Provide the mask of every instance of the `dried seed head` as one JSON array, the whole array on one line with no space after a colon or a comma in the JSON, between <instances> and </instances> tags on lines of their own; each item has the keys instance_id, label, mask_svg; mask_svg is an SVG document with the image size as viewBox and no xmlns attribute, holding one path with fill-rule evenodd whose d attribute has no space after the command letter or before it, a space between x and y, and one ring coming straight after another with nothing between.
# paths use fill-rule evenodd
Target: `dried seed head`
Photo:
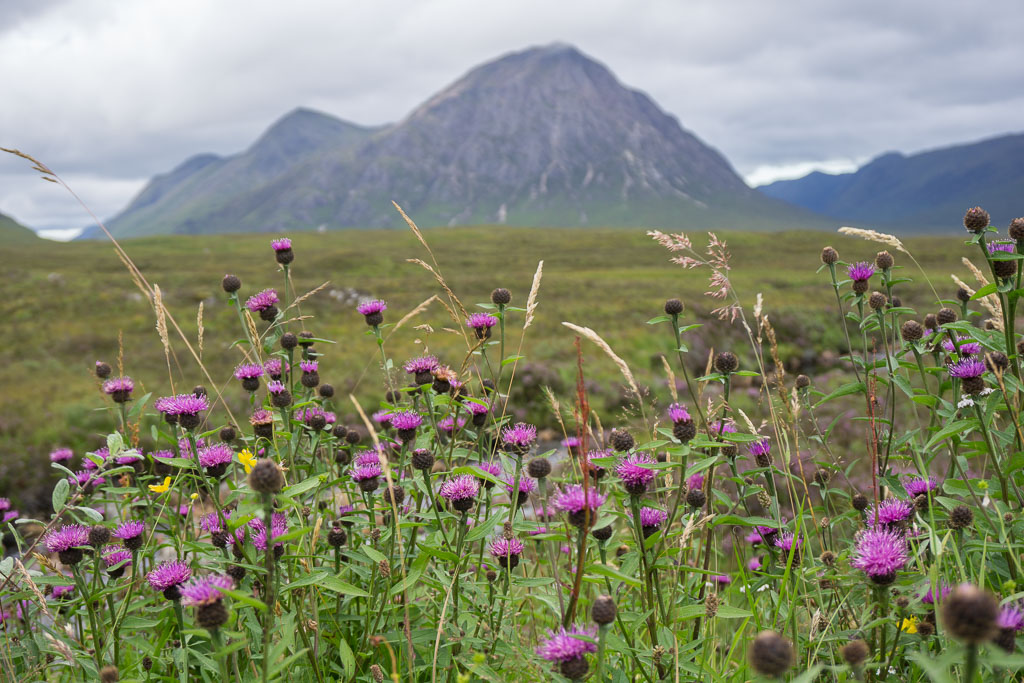
<instances>
[{"instance_id":1,"label":"dried seed head","mask_svg":"<svg viewBox=\"0 0 1024 683\"><path fill-rule=\"evenodd\" d=\"M722 374L729 374L736 371L739 365L738 357L732 351L724 351L717 354L714 360L715 369Z\"/></svg>"},{"instance_id":2,"label":"dried seed head","mask_svg":"<svg viewBox=\"0 0 1024 683\"><path fill-rule=\"evenodd\" d=\"M868 302L871 309L877 311L883 309L887 302L886 294L876 291L869 296Z\"/></svg>"},{"instance_id":3,"label":"dried seed head","mask_svg":"<svg viewBox=\"0 0 1024 683\"><path fill-rule=\"evenodd\" d=\"M937 312L936 317L937 322L941 325L949 324L954 322L958 319L958 315L956 311L947 307L943 307Z\"/></svg>"},{"instance_id":4,"label":"dried seed head","mask_svg":"<svg viewBox=\"0 0 1024 683\"><path fill-rule=\"evenodd\" d=\"M667 299L664 305L664 310L666 314L675 316L680 314L683 310L683 304L679 298Z\"/></svg>"},{"instance_id":5,"label":"dried seed head","mask_svg":"<svg viewBox=\"0 0 1024 683\"><path fill-rule=\"evenodd\" d=\"M853 508L857 510L862 512L867 509L868 505L868 501L867 497L862 494L858 493L852 497L852 504Z\"/></svg>"},{"instance_id":6,"label":"dried seed head","mask_svg":"<svg viewBox=\"0 0 1024 683\"><path fill-rule=\"evenodd\" d=\"M103 683L116 683L119 679L119 672L116 666L109 665L102 668L99 673L100 681Z\"/></svg>"},{"instance_id":7,"label":"dried seed head","mask_svg":"<svg viewBox=\"0 0 1024 683\"><path fill-rule=\"evenodd\" d=\"M956 506L951 510L949 518L949 526L954 529L962 529L970 527L973 523L974 518L973 511L967 506L962 504Z\"/></svg>"},{"instance_id":8,"label":"dried seed head","mask_svg":"<svg viewBox=\"0 0 1024 683\"><path fill-rule=\"evenodd\" d=\"M956 638L970 644L978 644L992 638L997 632L996 620L999 613L999 602L989 593L971 584L964 583L957 587L946 599L942 606L942 618L946 630Z\"/></svg>"},{"instance_id":9,"label":"dried seed head","mask_svg":"<svg viewBox=\"0 0 1024 683\"><path fill-rule=\"evenodd\" d=\"M616 616L616 607L613 597L606 595L602 595L596 598L591 608L591 617L596 624L603 625L608 624L614 621Z\"/></svg>"},{"instance_id":10,"label":"dried seed head","mask_svg":"<svg viewBox=\"0 0 1024 683\"><path fill-rule=\"evenodd\" d=\"M1010 222L1008 231L1010 238L1019 241L1024 240L1024 217L1019 217Z\"/></svg>"},{"instance_id":11,"label":"dried seed head","mask_svg":"<svg viewBox=\"0 0 1024 683\"><path fill-rule=\"evenodd\" d=\"M831 551L827 550L821 554L820 559L823 564L828 567L834 566L836 558L835 554Z\"/></svg>"},{"instance_id":12,"label":"dried seed head","mask_svg":"<svg viewBox=\"0 0 1024 683\"><path fill-rule=\"evenodd\" d=\"M963 220L964 227L970 232L975 234L980 233L986 229L990 223L990 217L987 211L979 207L974 207L967 210Z\"/></svg>"},{"instance_id":13,"label":"dried seed head","mask_svg":"<svg viewBox=\"0 0 1024 683\"><path fill-rule=\"evenodd\" d=\"M861 639L856 639L849 642L841 648L840 653L842 657L847 664L856 669L861 667L866 660L870 653L870 649L865 641Z\"/></svg>"},{"instance_id":14,"label":"dried seed head","mask_svg":"<svg viewBox=\"0 0 1024 683\"><path fill-rule=\"evenodd\" d=\"M687 504L694 508L702 508L706 502L706 496L703 490L696 488L687 492L686 499Z\"/></svg>"},{"instance_id":15,"label":"dried seed head","mask_svg":"<svg viewBox=\"0 0 1024 683\"><path fill-rule=\"evenodd\" d=\"M718 596L714 593L709 593L705 598L704 604L705 608L705 615L707 619L713 619L717 614L720 603Z\"/></svg>"},{"instance_id":16,"label":"dried seed head","mask_svg":"<svg viewBox=\"0 0 1024 683\"><path fill-rule=\"evenodd\" d=\"M495 288L491 294L491 300L494 305L507 305L511 300L511 294L509 290L505 288Z\"/></svg>"},{"instance_id":17,"label":"dried seed head","mask_svg":"<svg viewBox=\"0 0 1024 683\"><path fill-rule=\"evenodd\" d=\"M803 374L799 374L796 379L796 385L797 389L804 389L810 386L811 381L808 375Z\"/></svg>"},{"instance_id":18,"label":"dried seed head","mask_svg":"<svg viewBox=\"0 0 1024 683\"><path fill-rule=\"evenodd\" d=\"M384 673L380 666L376 664L372 664L370 668L370 672L373 679L376 683L381 683L384 681L385 677Z\"/></svg>"},{"instance_id":19,"label":"dried seed head","mask_svg":"<svg viewBox=\"0 0 1024 683\"><path fill-rule=\"evenodd\" d=\"M887 270L893 267L894 263L894 257L887 251L881 251L876 256L875 263L878 268L882 270Z\"/></svg>"},{"instance_id":20,"label":"dried seed head","mask_svg":"<svg viewBox=\"0 0 1024 683\"><path fill-rule=\"evenodd\" d=\"M963 287L958 287L956 294L956 298L964 303L968 303L971 297L971 293L967 289Z\"/></svg>"},{"instance_id":21,"label":"dried seed head","mask_svg":"<svg viewBox=\"0 0 1024 683\"><path fill-rule=\"evenodd\" d=\"M925 620L921 620L916 625L918 637L927 638L934 634L934 625L929 621Z\"/></svg>"},{"instance_id":22,"label":"dried seed head","mask_svg":"<svg viewBox=\"0 0 1024 683\"><path fill-rule=\"evenodd\" d=\"M550 461L545 458L539 457L530 461L527 466L527 471L530 477L537 479L542 479L546 477L550 474L552 469Z\"/></svg>"},{"instance_id":23,"label":"dried seed head","mask_svg":"<svg viewBox=\"0 0 1024 683\"><path fill-rule=\"evenodd\" d=\"M391 570L390 566L386 560L381 560L378 564L378 570L380 574L383 578L388 578L391 574Z\"/></svg>"},{"instance_id":24,"label":"dried seed head","mask_svg":"<svg viewBox=\"0 0 1024 683\"><path fill-rule=\"evenodd\" d=\"M764 490L762 489L758 491L757 496L758 501L762 508L768 510L771 506L771 498L769 494Z\"/></svg>"},{"instance_id":25,"label":"dried seed head","mask_svg":"<svg viewBox=\"0 0 1024 683\"><path fill-rule=\"evenodd\" d=\"M827 246L822 249L821 258L822 263L829 265L836 263L839 258L838 252L832 246Z\"/></svg>"},{"instance_id":26,"label":"dried seed head","mask_svg":"<svg viewBox=\"0 0 1024 683\"><path fill-rule=\"evenodd\" d=\"M238 291L241 286L241 282L239 278L232 274L226 274L222 280L222 287L225 292L230 294Z\"/></svg>"},{"instance_id":27,"label":"dried seed head","mask_svg":"<svg viewBox=\"0 0 1024 683\"><path fill-rule=\"evenodd\" d=\"M279 492L284 487L284 478L280 466L275 462L268 458L264 458L257 461L249 475L248 479L250 488L259 493L271 494Z\"/></svg>"},{"instance_id":28,"label":"dried seed head","mask_svg":"<svg viewBox=\"0 0 1024 683\"><path fill-rule=\"evenodd\" d=\"M794 652L793 647L789 640L773 631L765 630L756 637L749 650L748 655L751 666L760 674L771 677L778 677L785 673L794 663Z\"/></svg>"},{"instance_id":29,"label":"dried seed head","mask_svg":"<svg viewBox=\"0 0 1024 683\"><path fill-rule=\"evenodd\" d=\"M901 327L901 335L903 340L909 343L912 343L918 341L923 337L924 329L920 323L914 320L906 320Z\"/></svg>"},{"instance_id":30,"label":"dried seed head","mask_svg":"<svg viewBox=\"0 0 1024 683\"><path fill-rule=\"evenodd\" d=\"M632 449L635 445L635 441L633 437L628 431L616 429L609 434L609 442L614 449L619 452L624 452Z\"/></svg>"}]
</instances>

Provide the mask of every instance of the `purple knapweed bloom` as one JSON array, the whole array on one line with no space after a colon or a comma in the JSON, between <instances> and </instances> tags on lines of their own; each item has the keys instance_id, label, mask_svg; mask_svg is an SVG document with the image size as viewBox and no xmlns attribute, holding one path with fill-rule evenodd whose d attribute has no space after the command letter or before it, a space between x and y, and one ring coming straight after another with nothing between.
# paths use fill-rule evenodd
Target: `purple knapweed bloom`
<instances>
[{"instance_id":1,"label":"purple knapweed bloom","mask_svg":"<svg viewBox=\"0 0 1024 683\"><path fill-rule=\"evenodd\" d=\"M287 391L287 387L281 381L277 380L273 380L267 383L267 389L270 394L276 395L285 393Z\"/></svg>"},{"instance_id":2,"label":"purple knapweed bloom","mask_svg":"<svg viewBox=\"0 0 1024 683\"><path fill-rule=\"evenodd\" d=\"M382 409L372 414L372 419L379 424L383 426L388 426L390 425L393 412L387 409Z\"/></svg>"},{"instance_id":3,"label":"purple knapweed bloom","mask_svg":"<svg viewBox=\"0 0 1024 683\"><path fill-rule=\"evenodd\" d=\"M474 464L480 469L497 478L502 477L502 469L500 464L496 462L479 462ZM494 483L485 479L481 479L480 481L485 488L489 489L493 487Z\"/></svg>"},{"instance_id":4,"label":"purple knapweed bloom","mask_svg":"<svg viewBox=\"0 0 1024 683\"><path fill-rule=\"evenodd\" d=\"M141 546L142 536L145 530L145 525L142 521L134 520L128 520L119 525L112 533L113 536L122 540L128 549L136 549Z\"/></svg>"},{"instance_id":5,"label":"purple knapweed bloom","mask_svg":"<svg viewBox=\"0 0 1024 683\"><path fill-rule=\"evenodd\" d=\"M387 309L386 301L381 300L373 300L359 303L356 310L365 316L375 313L380 313Z\"/></svg>"},{"instance_id":6,"label":"purple knapweed bloom","mask_svg":"<svg viewBox=\"0 0 1024 683\"><path fill-rule=\"evenodd\" d=\"M269 310L276 305L279 301L278 295L274 289L266 289L248 298L245 305L252 313L261 313Z\"/></svg>"},{"instance_id":7,"label":"purple knapweed bloom","mask_svg":"<svg viewBox=\"0 0 1024 683\"><path fill-rule=\"evenodd\" d=\"M439 490L440 496L451 502L453 506L460 511L468 510L479 493L479 481L471 475L460 475L443 482Z\"/></svg>"},{"instance_id":8,"label":"purple knapweed bloom","mask_svg":"<svg viewBox=\"0 0 1024 683\"><path fill-rule=\"evenodd\" d=\"M854 281L866 281L871 278L875 271L874 265L868 262L859 262L848 266L848 277Z\"/></svg>"},{"instance_id":9,"label":"purple knapweed bloom","mask_svg":"<svg viewBox=\"0 0 1024 683\"><path fill-rule=\"evenodd\" d=\"M487 313L478 312L470 315L466 321L467 327L473 329L478 339L483 339L490 336L492 327L497 324L498 320L495 316Z\"/></svg>"},{"instance_id":10,"label":"purple knapweed bloom","mask_svg":"<svg viewBox=\"0 0 1024 683\"><path fill-rule=\"evenodd\" d=\"M646 507L642 507L639 512L639 516L641 528L645 537L649 536L656 532L667 519L667 512L656 508Z\"/></svg>"},{"instance_id":11,"label":"purple knapweed bloom","mask_svg":"<svg viewBox=\"0 0 1024 683\"><path fill-rule=\"evenodd\" d=\"M749 447L749 452L757 459L765 458L770 454L771 446L771 441L767 438L763 438L752 443Z\"/></svg>"},{"instance_id":12,"label":"purple knapweed bloom","mask_svg":"<svg viewBox=\"0 0 1024 683\"><path fill-rule=\"evenodd\" d=\"M83 469L88 470L97 470L100 466L93 458L85 457L82 462ZM108 448L104 446L90 453L92 455L96 456L103 462L105 462L109 456L109 452Z\"/></svg>"},{"instance_id":13,"label":"purple knapweed bloom","mask_svg":"<svg viewBox=\"0 0 1024 683\"><path fill-rule=\"evenodd\" d=\"M632 495L640 495L644 493L651 481L653 481L656 475L655 471L645 466L654 464L655 460L645 453L634 453L626 456L617 464L615 471L622 481L625 489Z\"/></svg>"},{"instance_id":14,"label":"purple knapweed bloom","mask_svg":"<svg viewBox=\"0 0 1024 683\"><path fill-rule=\"evenodd\" d=\"M217 444L201 449L199 452L198 459L199 463L203 468L212 469L230 463L234 457L234 453L231 447L225 444Z\"/></svg>"},{"instance_id":15,"label":"purple knapweed bloom","mask_svg":"<svg viewBox=\"0 0 1024 683\"><path fill-rule=\"evenodd\" d=\"M935 604L935 594L932 587L930 585L928 589L921 600L923 604L931 605ZM950 586L943 584L939 584L939 593L943 601L952 591Z\"/></svg>"},{"instance_id":16,"label":"purple knapweed bloom","mask_svg":"<svg viewBox=\"0 0 1024 683\"><path fill-rule=\"evenodd\" d=\"M950 377L963 379L980 377L985 371L985 364L979 360L968 358L948 366L948 370Z\"/></svg>"},{"instance_id":17,"label":"purple knapweed bloom","mask_svg":"<svg viewBox=\"0 0 1024 683\"><path fill-rule=\"evenodd\" d=\"M791 532L784 532L775 539L774 545L779 548L787 555L793 550L798 558L803 539Z\"/></svg>"},{"instance_id":18,"label":"purple knapweed bloom","mask_svg":"<svg viewBox=\"0 0 1024 683\"><path fill-rule=\"evenodd\" d=\"M292 244L290 238L278 238L271 241L272 249L276 252L286 251L292 249Z\"/></svg>"},{"instance_id":19,"label":"purple knapweed bloom","mask_svg":"<svg viewBox=\"0 0 1024 683\"><path fill-rule=\"evenodd\" d=\"M82 470L75 473L74 477L69 477L69 482L77 485L83 488L93 487L101 485L106 481L103 477L99 476L92 471L86 470Z\"/></svg>"},{"instance_id":20,"label":"purple knapweed bloom","mask_svg":"<svg viewBox=\"0 0 1024 683\"><path fill-rule=\"evenodd\" d=\"M51 462L65 462L70 461L73 457L73 451L69 448L57 448L48 455Z\"/></svg>"},{"instance_id":21,"label":"purple knapweed bloom","mask_svg":"<svg viewBox=\"0 0 1024 683\"><path fill-rule=\"evenodd\" d=\"M981 344L967 336L957 335L957 343L954 345L953 341L947 338L943 340L942 345L943 349L948 353L953 353L958 352L963 356L970 356L979 354L981 350Z\"/></svg>"},{"instance_id":22,"label":"purple knapweed bloom","mask_svg":"<svg viewBox=\"0 0 1024 683\"><path fill-rule=\"evenodd\" d=\"M11 509L3 512L2 517L0 517L0 523L5 524L12 521L17 519L20 514L18 510Z\"/></svg>"},{"instance_id":23,"label":"purple knapweed bloom","mask_svg":"<svg viewBox=\"0 0 1024 683\"><path fill-rule=\"evenodd\" d=\"M914 507L910 502L901 500L896 498L889 498L880 502L878 505L871 508L867 511L867 526L881 525L886 526L897 525L911 518L914 513Z\"/></svg>"},{"instance_id":24,"label":"purple knapweed bloom","mask_svg":"<svg viewBox=\"0 0 1024 683\"><path fill-rule=\"evenodd\" d=\"M277 357L271 357L263 365L265 373L273 379L278 379L286 372L291 369L288 363Z\"/></svg>"},{"instance_id":25,"label":"purple knapweed bloom","mask_svg":"<svg viewBox=\"0 0 1024 683\"><path fill-rule=\"evenodd\" d=\"M438 429L448 434L451 434L462 429L466 423L466 419L461 416L456 420L454 415L449 414L437 423Z\"/></svg>"},{"instance_id":26,"label":"purple knapweed bloom","mask_svg":"<svg viewBox=\"0 0 1024 683\"><path fill-rule=\"evenodd\" d=\"M180 587L182 605L192 607L204 606L222 600L224 596L221 590L232 590L235 584L231 577L224 575L210 575L203 577L196 578Z\"/></svg>"},{"instance_id":27,"label":"purple knapweed bloom","mask_svg":"<svg viewBox=\"0 0 1024 683\"><path fill-rule=\"evenodd\" d=\"M225 520L230 518L231 510L224 510L219 514L215 512L208 513L200 519L200 530L212 533L219 533L224 531L221 519L222 515Z\"/></svg>"},{"instance_id":28,"label":"purple knapweed bloom","mask_svg":"<svg viewBox=\"0 0 1024 683\"><path fill-rule=\"evenodd\" d=\"M732 580L730 576L725 574L721 575L715 575L711 576L709 580L710 582L719 586L726 586L731 584Z\"/></svg>"},{"instance_id":29,"label":"purple knapweed bloom","mask_svg":"<svg viewBox=\"0 0 1024 683\"><path fill-rule=\"evenodd\" d=\"M195 416L204 411L208 410L210 406L208 398L206 395L197 396L191 392L187 394L182 394L166 398L167 403L165 412L178 416L187 415Z\"/></svg>"},{"instance_id":30,"label":"purple knapweed bloom","mask_svg":"<svg viewBox=\"0 0 1024 683\"><path fill-rule=\"evenodd\" d=\"M73 524L71 525L65 525L58 529L51 530L45 537L45 544L49 552L54 553L58 553L65 552L73 548L88 545L89 530L85 526Z\"/></svg>"},{"instance_id":31,"label":"purple knapweed bloom","mask_svg":"<svg viewBox=\"0 0 1024 683\"><path fill-rule=\"evenodd\" d=\"M674 423L686 422L692 419L685 407L678 403L671 403L668 408L668 418Z\"/></svg>"},{"instance_id":32,"label":"purple knapweed bloom","mask_svg":"<svg viewBox=\"0 0 1024 683\"><path fill-rule=\"evenodd\" d=\"M474 416L487 414L489 410L489 406L487 403L474 400L464 401L463 404L470 412Z\"/></svg>"},{"instance_id":33,"label":"purple knapweed bloom","mask_svg":"<svg viewBox=\"0 0 1024 683\"><path fill-rule=\"evenodd\" d=\"M938 489L938 484L934 477L929 476L928 478L914 477L908 477L903 479L902 484L907 494L912 498Z\"/></svg>"},{"instance_id":34,"label":"purple knapweed bloom","mask_svg":"<svg viewBox=\"0 0 1024 683\"><path fill-rule=\"evenodd\" d=\"M353 468L351 475L352 481L360 482L380 477L382 473L381 467L377 464L370 464L361 466Z\"/></svg>"},{"instance_id":35,"label":"purple knapweed bloom","mask_svg":"<svg viewBox=\"0 0 1024 683\"><path fill-rule=\"evenodd\" d=\"M140 462L144 459L142 455L137 452L131 452L126 452L114 458L115 464L119 466L130 465Z\"/></svg>"},{"instance_id":36,"label":"purple knapweed bloom","mask_svg":"<svg viewBox=\"0 0 1024 683\"><path fill-rule=\"evenodd\" d=\"M746 564L746 568L750 571L760 571L763 566L762 561L760 556L754 556L748 560Z\"/></svg>"},{"instance_id":37,"label":"purple knapweed bloom","mask_svg":"<svg viewBox=\"0 0 1024 683\"><path fill-rule=\"evenodd\" d=\"M505 427L501 433L501 439L505 447L509 450L517 454L525 454L536 439L537 434L537 430L535 426L525 423L520 422L511 427Z\"/></svg>"},{"instance_id":38,"label":"purple knapweed bloom","mask_svg":"<svg viewBox=\"0 0 1024 683\"><path fill-rule=\"evenodd\" d=\"M313 373L318 372L318 361L314 360L303 360L299 362L299 366L303 373Z\"/></svg>"},{"instance_id":39,"label":"purple knapweed bloom","mask_svg":"<svg viewBox=\"0 0 1024 683\"><path fill-rule=\"evenodd\" d=\"M354 461L355 466L359 467L371 465L380 465L380 452L374 448L360 450L354 457Z\"/></svg>"},{"instance_id":40,"label":"purple knapweed bloom","mask_svg":"<svg viewBox=\"0 0 1024 683\"><path fill-rule=\"evenodd\" d=\"M425 375L429 376L439 365L439 361L434 355L424 355L408 360L404 365L404 369L406 373L416 375ZM431 381L428 377L424 383Z\"/></svg>"},{"instance_id":41,"label":"purple knapweed bloom","mask_svg":"<svg viewBox=\"0 0 1024 683\"><path fill-rule=\"evenodd\" d=\"M134 388L134 382L129 376L124 376L105 381L103 385L103 390L106 394L110 395L115 402L126 402Z\"/></svg>"},{"instance_id":42,"label":"purple knapweed bloom","mask_svg":"<svg viewBox=\"0 0 1024 683\"><path fill-rule=\"evenodd\" d=\"M258 364L248 364L244 363L237 366L234 371L234 377L240 380L257 379L265 374L262 366Z\"/></svg>"},{"instance_id":43,"label":"purple knapweed bloom","mask_svg":"<svg viewBox=\"0 0 1024 683\"><path fill-rule=\"evenodd\" d=\"M525 502L530 494L537 488L537 481L523 474L521 474L518 484L519 491L518 496L519 505ZM506 478L504 486L507 493L511 496L513 489L514 482L513 478Z\"/></svg>"},{"instance_id":44,"label":"purple knapweed bloom","mask_svg":"<svg viewBox=\"0 0 1024 683\"><path fill-rule=\"evenodd\" d=\"M998 628L1015 631L1019 631L1024 629L1024 606L1019 603L1010 603L1003 605L997 618L996 623Z\"/></svg>"},{"instance_id":45,"label":"purple knapweed bloom","mask_svg":"<svg viewBox=\"0 0 1024 683\"><path fill-rule=\"evenodd\" d=\"M859 533L857 538L854 558L850 565L861 570L874 582L880 585L887 585L893 582L897 572L905 567L908 557L905 540L894 531L878 529L869 529Z\"/></svg>"},{"instance_id":46,"label":"purple knapweed bloom","mask_svg":"<svg viewBox=\"0 0 1024 683\"><path fill-rule=\"evenodd\" d=\"M705 480L705 477L703 473L697 473L687 479L687 490L692 490L703 489Z\"/></svg>"},{"instance_id":47,"label":"purple knapweed bloom","mask_svg":"<svg viewBox=\"0 0 1024 683\"><path fill-rule=\"evenodd\" d=\"M498 564L504 568L508 566L515 567L518 562L518 558L524 549L523 543L516 538L508 539L500 537L491 543L490 548L490 554L498 560Z\"/></svg>"},{"instance_id":48,"label":"purple knapweed bloom","mask_svg":"<svg viewBox=\"0 0 1024 683\"><path fill-rule=\"evenodd\" d=\"M561 441L561 446L570 450L579 448L582 444L581 439L576 436L568 436Z\"/></svg>"},{"instance_id":49,"label":"purple knapweed bloom","mask_svg":"<svg viewBox=\"0 0 1024 683\"><path fill-rule=\"evenodd\" d=\"M0 497L0 512L10 510L12 505L9 499L5 497Z\"/></svg>"},{"instance_id":50,"label":"purple knapweed bloom","mask_svg":"<svg viewBox=\"0 0 1024 683\"><path fill-rule=\"evenodd\" d=\"M123 562L131 563L132 553L128 549L121 547L115 547L103 555L103 560L108 570Z\"/></svg>"},{"instance_id":51,"label":"purple knapweed bloom","mask_svg":"<svg viewBox=\"0 0 1024 683\"><path fill-rule=\"evenodd\" d=\"M596 635L596 628L581 628L574 626L567 630L563 628L550 632L549 637L541 645L536 648L536 654L545 660L562 663L582 659L586 654L596 652L597 646L591 641L580 639L577 635L593 639Z\"/></svg>"},{"instance_id":52,"label":"purple knapweed bloom","mask_svg":"<svg viewBox=\"0 0 1024 683\"><path fill-rule=\"evenodd\" d=\"M250 532L250 538L255 548L264 552L267 548L266 527L263 519L257 517L249 520L248 525ZM287 533L287 517L284 513L276 512L272 514L271 523L271 529L275 547L281 547L283 544L275 540Z\"/></svg>"},{"instance_id":53,"label":"purple knapweed bloom","mask_svg":"<svg viewBox=\"0 0 1024 683\"><path fill-rule=\"evenodd\" d=\"M58 600L73 592L75 588L73 585L53 585L51 588L51 597Z\"/></svg>"},{"instance_id":54,"label":"purple knapweed bloom","mask_svg":"<svg viewBox=\"0 0 1024 683\"><path fill-rule=\"evenodd\" d=\"M582 529L587 520L591 524L596 521L598 508L605 502L607 495L599 493L593 485L585 491L581 485L569 485L558 492L554 500L554 505L559 509L568 513L568 521L574 526Z\"/></svg>"},{"instance_id":55,"label":"purple knapweed bloom","mask_svg":"<svg viewBox=\"0 0 1024 683\"><path fill-rule=\"evenodd\" d=\"M423 424L423 418L419 413L412 411L402 411L391 415L390 423L398 432L403 441L411 439L414 435L417 428Z\"/></svg>"},{"instance_id":56,"label":"purple knapweed bloom","mask_svg":"<svg viewBox=\"0 0 1024 683\"><path fill-rule=\"evenodd\" d=\"M993 255L997 253L1013 253L1015 249L1015 243L1011 242L988 242L987 247L990 255Z\"/></svg>"},{"instance_id":57,"label":"purple knapweed bloom","mask_svg":"<svg viewBox=\"0 0 1024 683\"><path fill-rule=\"evenodd\" d=\"M737 433L737 427L731 420L723 421L722 420L712 422L709 426L709 431L712 436L717 437L721 434Z\"/></svg>"}]
</instances>

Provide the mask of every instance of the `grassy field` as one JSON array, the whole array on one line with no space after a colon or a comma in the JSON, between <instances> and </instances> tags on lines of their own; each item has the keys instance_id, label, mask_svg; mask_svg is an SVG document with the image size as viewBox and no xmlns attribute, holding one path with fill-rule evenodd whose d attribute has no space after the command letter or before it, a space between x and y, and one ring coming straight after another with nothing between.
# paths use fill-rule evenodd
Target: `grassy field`
<instances>
[{"instance_id":1,"label":"grassy field","mask_svg":"<svg viewBox=\"0 0 1024 683\"><path fill-rule=\"evenodd\" d=\"M141 295L108 242L42 243L3 247L0 350L0 493L31 509L33 496L49 502L46 455L56 445L69 445L79 452L97 445L108 424L91 370L97 359L117 364L119 336L123 341L123 368L142 385L135 395L170 393L171 388L151 306ZM658 354L670 349L667 329L644 324L660 312L665 298L682 298L689 321L711 322L688 339L693 367L703 367L708 349L738 338L743 330L708 318L708 310L718 304L707 297L706 272L672 265L669 254L638 229L511 229L490 227L427 230L426 235L445 279L471 312L498 285L513 291L513 305L524 305L538 260L545 261L536 324L528 331L522 350L533 387L548 382L567 391L575 371L573 336L562 320L594 328L632 366L640 382L661 390L665 385ZM302 305L302 314L315 316L305 327L339 343L321 348L327 356L320 375L339 389L339 418L353 413L343 393L352 390L371 408L380 398L379 372L374 367L360 383L365 368L376 362L376 348L353 304L360 294L387 299L391 323L433 294L444 294L430 273L406 259L431 259L424 248L409 231L347 231L295 236L293 278L299 293L330 283ZM845 261L872 259L880 245L824 233L724 233L732 255L732 283L746 305L759 293L779 335L783 360L792 369L812 374L822 369L821 351L841 351L842 335L835 321L835 303L826 273L818 273L820 247L832 243ZM226 385L242 353L230 345L242 332L219 284L227 271L241 277L245 296L267 287L281 288L283 279L273 258L268 235L150 238L125 242L123 246L151 284L159 284L167 307L196 346L199 303L204 307L203 357L215 379ZM389 354L399 362L427 347L450 363L459 364L466 353L462 337L445 330L453 322L436 302L414 321L395 335L389 342ZM952 271L971 283L970 273L961 263L961 238L913 238L906 242L943 297L953 297ZM614 410L621 390L617 369L592 345L584 346L597 409ZM916 268L899 252L895 258L917 282L903 289L903 302L923 312L934 309L934 299ZM203 379L199 370L172 331L175 389L189 388ZM518 344L521 314L512 314L510 336ZM239 402L241 392L232 390L227 395Z\"/></svg>"}]
</instances>

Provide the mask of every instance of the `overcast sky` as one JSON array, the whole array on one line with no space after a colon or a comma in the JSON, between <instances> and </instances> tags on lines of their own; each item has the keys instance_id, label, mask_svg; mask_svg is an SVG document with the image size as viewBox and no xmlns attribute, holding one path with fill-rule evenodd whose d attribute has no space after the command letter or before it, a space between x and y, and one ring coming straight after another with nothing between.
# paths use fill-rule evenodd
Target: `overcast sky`
<instances>
[{"instance_id":1,"label":"overcast sky","mask_svg":"<svg viewBox=\"0 0 1024 683\"><path fill-rule=\"evenodd\" d=\"M914 151L1024 130L1024 4L1019 0L961 1L681 0L511 0L297 0L292 3L257 0L152 0L114 3L107 0L0 0L0 146L18 148L37 156L62 175L102 218L120 210L149 178L202 151L229 154L245 148L274 120L296 106L309 106L363 125L393 122L473 66L512 50L558 41L571 43L611 68L625 84L644 91L696 135L722 152L752 185L818 168L843 172L887 150ZM24 162L2 155L0 162L0 210L37 229L81 227L89 220L56 186L39 180Z\"/></svg>"}]
</instances>

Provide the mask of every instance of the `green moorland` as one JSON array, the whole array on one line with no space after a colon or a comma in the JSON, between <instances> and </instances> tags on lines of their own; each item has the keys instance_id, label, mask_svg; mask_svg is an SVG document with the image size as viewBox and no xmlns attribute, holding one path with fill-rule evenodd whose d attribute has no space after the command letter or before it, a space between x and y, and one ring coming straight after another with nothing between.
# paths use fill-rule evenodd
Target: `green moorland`
<instances>
[{"instance_id":1,"label":"green moorland","mask_svg":"<svg viewBox=\"0 0 1024 683\"><path fill-rule=\"evenodd\" d=\"M41 241L2 248L0 314L0 492L26 511L48 506L52 483L46 455L55 445L70 445L78 454L98 446L110 423L92 369L97 358L117 367L120 337L125 371L137 380L136 397L172 391L153 312L108 242L57 243ZM523 391L536 391L548 383L565 399L573 390L576 363L572 332L561 325L562 320L593 328L624 358L662 404L668 399L659 355L672 348L667 329L644 324L660 313L666 297L682 298L688 321L708 323L687 336L692 368L703 369L709 348L741 340L742 328L711 318L706 269L686 270L669 262L670 254L639 229L521 229L489 227L429 230L425 233L445 279L471 312L498 285L513 291L513 305L524 306L539 259L545 261L535 324L526 333L518 375ZM444 293L430 273L406 259L431 257L411 232L390 230L295 234L293 280L299 294L330 283L303 303L300 312L315 318L295 325L338 343L321 345L321 379L338 387L334 405L341 420L356 420L346 393L352 390L369 410L374 408L382 395L377 349L354 305L360 295L387 299L387 321L393 323L430 296ZM242 336L237 315L229 306L219 283L227 271L241 277L243 296L284 282L265 235L229 235L209 237L163 237L126 241L123 246L149 282L161 286L165 304L197 349L197 311L203 304L203 358L236 415L246 416L245 397L230 375L242 352L231 343ZM788 232L784 233L723 233L732 256L732 282L744 305L751 306L759 292L779 337L781 357L790 370L816 375L828 371L843 344L827 273L817 273L821 246L832 243L845 261L872 259L882 245L826 233ZM388 353L397 363L427 348L455 366L461 363L467 347L442 306L436 302L388 340ZM960 238L913 238L905 241L943 297L953 298L952 272L973 283L960 257L971 252ZM618 369L591 343L583 342L591 403L609 419L614 419L622 392ZM204 379L173 329L171 335L174 388L181 392ZM917 282L900 288L904 303L924 312L936 307L918 269L896 252L897 265ZM510 356L519 342L522 313L510 314ZM693 234L694 246L702 251L706 234ZM525 417L551 424L551 417L535 413ZM215 410L215 421L225 422L223 409Z\"/></svg>"}]
</instances>

